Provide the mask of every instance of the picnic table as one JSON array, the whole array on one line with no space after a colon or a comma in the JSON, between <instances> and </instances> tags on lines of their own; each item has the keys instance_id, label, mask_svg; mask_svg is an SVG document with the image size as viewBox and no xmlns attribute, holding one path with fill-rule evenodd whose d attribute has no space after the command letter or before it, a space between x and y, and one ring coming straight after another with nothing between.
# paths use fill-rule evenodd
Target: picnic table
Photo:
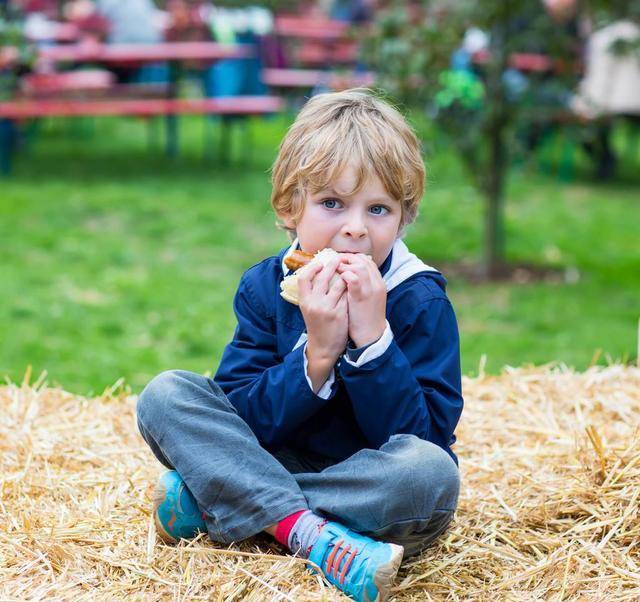
<instances>
[{"instance_id":1,"label":"picnic table","mask_svg":"<svg viewBox=\"0 0 640 602\"><path fill-rule=\"evenodd\" d=\"M20 119L56 116L107 115L164 115L166 119L166 151L171 156L177 155L178 137L178 115L186 113L229 115L246 115L271 114L281 109L280 99L275 97L227 97L224 103L210 102L217 99L178 99L178 87L184 62L197 61L210 64L222 59L251 57L255 49L249 44L222 44L211 42L185 42L150 44L104 44L97 42L81 43L43 48L38 51L37 65L42 72L51 71L61 64L141 65L146 63L169 62L169 81L164 98L144 100L133 98L124 101L84 99L46 100L15 99L7 102L0 103L0 119L12 121ZM0 129L4 132L0 141L0 153L3 157L4 172L10 167L11 143L6 125ZM61 87L68 91L68 86L61 82ZM51 91L51 80L45 83Z\"/></svg>"},{"instance_id":2,"label":"picnic table","mask_svg":"<svg viewBox=\"0 0 640 602\"><path fill-rule=\"evenodd\" d=\"M254 50L250 44L222 44L214 42L169 42L153 44L107 44L91 41L43 48L39 51L38 60L39 64L86 63L97 63L115 65L138 65L146 63L160 62L181 63L187 61L201 61L211 63L221 59L236 58L246 58L254 55Z\"/></svg>"},{"instance_id":3,"label":"picnic table","mask_svg":"<svg viewBox=\"0 0 640 602\"><path fill-rule=\"evenodd\" d=\"M314 88L318 86L325 86L335 91L339 91L354 87L368 87L375 84L375 74L371 72L340 73L313 69L274 69L266 68L261 71L261 79L266 85L276 88Z\"/></svg>"},{"instance_id":4,"label":"picnic table","mask_svg":"<svg viewBox=\"0 0 640 602\"><path fill-rule=\"evenodd\" d=\"M369 71L357 71L348 68L354 66L357 60L358 52L357 43L350 37L351 25L342 21L306 16L285 14L276 16L274 20L274 33L287 48L289 62L299 65L284 68L266 67L261 74L261 79L266 85L279 91L287 89L324 88L339 90L360 86L371 86L375 81L375 74ZM336 72L331 68L340 65L340 72Z\"/></svg>"},{"instance_id":5,"label":"picnic table","mask_svg":"<svg viewBox=\"0 0 640 602\"><path fill-rule=\"evenodd\" d=\"M280 15L275 17L274 24L274 30L277 36L294 37L306 39L334 41L344 39L348 32L349 25L342 21L327 19L320 19L309 17L290 15Z\"/></svg>"},{"instance_id":6,"label":"picnic table","mask_svg":"<svg viewBox=\"0 0 640 602\"><path fill-rule=\"evenodd\" d=\"M512 53L509 57L509 66L513 68L524 72L539 73L546 73L553 70L558 71L566 71L568 64L543 54L535 53ZM490 55L488 50L482 50L473 54L473 62L480 65L487 63L490 59ZM574 68L576 72L581 70L577 64Z\"/></svg>"},{"instance_id":7,"label":"picnic table","mask_svg":"<svg viewBox=\"0 0 640 602\"><path fill-rule=\"evenodd\" d=\"M293 59L302 65L329 67L334 64L339 64L343 65L352 64L357 60L358 50L356 41L349 37L351 25L342 21L315 18L295 15L280 15L275 17L274 24L274 34L283 39L293 41L296 48Z\"/></svg>"}]
</instances>

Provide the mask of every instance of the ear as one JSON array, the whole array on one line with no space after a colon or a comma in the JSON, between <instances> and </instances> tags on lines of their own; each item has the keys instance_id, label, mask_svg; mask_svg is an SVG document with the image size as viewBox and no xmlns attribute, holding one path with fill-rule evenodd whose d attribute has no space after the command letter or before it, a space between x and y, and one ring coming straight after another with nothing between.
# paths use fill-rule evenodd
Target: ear
<instances>
[{"instance_id":1,"label":"ear","mask_svg":"<svg viewBox=\"0 0 640 602\"><path fill-rule=\"evenodd\" d=\"M297 225L295 221L291 215L289 214L282 214L278 216L282 222L285 226L285 227L290 229L295 230L295 229Z\"/></svg>"}]
</instances>

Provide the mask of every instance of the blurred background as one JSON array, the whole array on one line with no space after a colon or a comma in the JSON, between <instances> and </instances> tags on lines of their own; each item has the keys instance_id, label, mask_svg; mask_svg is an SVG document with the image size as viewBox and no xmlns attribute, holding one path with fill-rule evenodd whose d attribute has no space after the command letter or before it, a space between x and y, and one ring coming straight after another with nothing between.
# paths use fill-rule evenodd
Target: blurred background
<instances>
[{"instance_id":1,"label":"blurred background","mask_svg":"<svg viewBox=\"0 0 640 602\"><path fill-rule=\"evenodd\" d=\"M213 373L235 326L231 302L242 271L289 244L271 212L269 171L280 141L298 110L312 94L361 86L373 87L406 114L422 141L429 180L419 217L405 239L412 251L445 274L460 326L464 374L497 373L505 366L557 362L582 370L593 364L636 361L640 301L640 2L557 0L415 1L347 0L232 2L126 0L0 0L0 376L19 382L29 367L71 392L90 395L123 381L137 393L157 373L170 367Z\"/></svg>"}]
</instances>

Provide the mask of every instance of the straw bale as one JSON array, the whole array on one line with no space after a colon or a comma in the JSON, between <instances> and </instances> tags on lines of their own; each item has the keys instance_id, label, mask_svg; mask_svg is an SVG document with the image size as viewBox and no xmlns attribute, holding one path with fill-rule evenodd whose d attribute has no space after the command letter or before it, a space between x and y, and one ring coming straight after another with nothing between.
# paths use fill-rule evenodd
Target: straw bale
<instances>
[{"instance_id":1,"label":"straw bale","mask_svg":"<svg viewBox=\"0 0 640 602\"><path fill-rule=\"evenodd\" d=\"M401 566L394 600L640 600L640 523L638 515L640 491L640 368L619 366L593 367L580 374L560 364L541 367L506 368L501 375L464 379L466 405L456 444L463 480L459 510L451 529L435 546ZM45 385L45 375L30 385L28 373L23 383L0 386L0 600L40 599L267 600L345 600L339 592L305 569L305 561L288 556L267 534L227 547L211 543L205 535L177 546L166 546L156 537L150 511L153 485L161 469L139 435L135 422L135 396L120 382L96 398L88 399Z\"/></svg>"}]
</instances>

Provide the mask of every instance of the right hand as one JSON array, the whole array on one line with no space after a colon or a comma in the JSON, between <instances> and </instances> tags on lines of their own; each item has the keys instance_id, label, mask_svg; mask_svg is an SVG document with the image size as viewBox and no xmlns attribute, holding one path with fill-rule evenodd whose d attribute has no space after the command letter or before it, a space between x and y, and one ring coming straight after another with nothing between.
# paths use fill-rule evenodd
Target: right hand
<instances>
[{"instance_id":1,"label":"right hand","mask_svg":"<svg viewBox=\"0 0 640 602\"><path fill-rule=\"evenodd\" d=\"M329 284L339 263L339 259L335 259L324 266L317 264L311 264L302 268L298 278L299 304L307 329L308 342L307 347L307 355L319 360L331 361L331 366L345 350L348 340L348 311L346 282L339 276L330 288Z\"/></svg>"}]
</instances>

